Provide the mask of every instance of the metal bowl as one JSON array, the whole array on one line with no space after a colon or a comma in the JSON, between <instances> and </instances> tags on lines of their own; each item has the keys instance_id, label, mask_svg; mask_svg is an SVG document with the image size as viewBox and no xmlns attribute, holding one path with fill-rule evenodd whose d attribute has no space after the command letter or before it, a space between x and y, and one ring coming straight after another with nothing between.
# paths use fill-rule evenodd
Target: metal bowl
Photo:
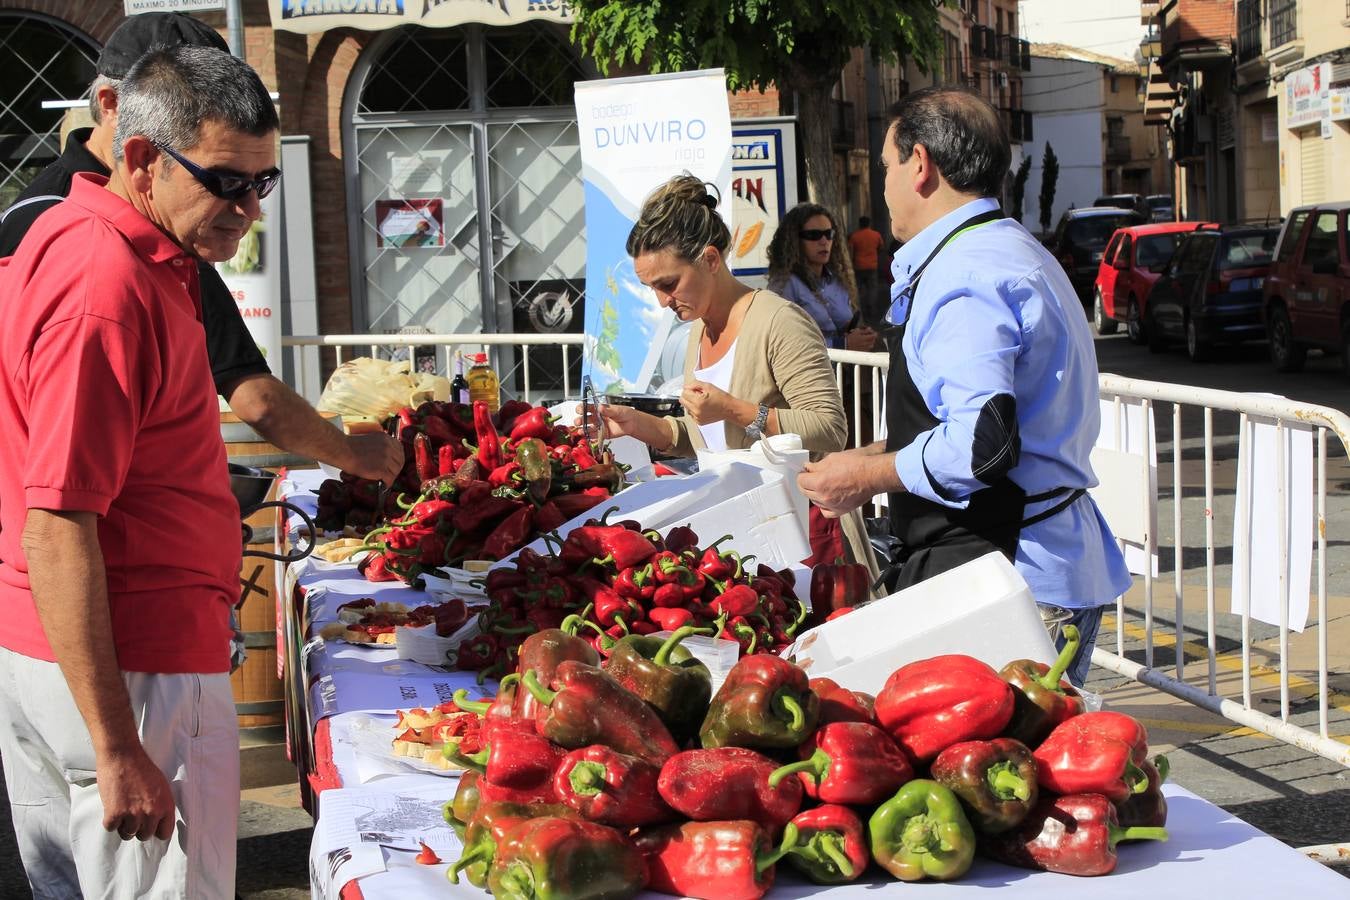
<instances>
[{"instance_id":1,"label":"metal bowl","mask_svg":"<svg viewBox=\"0 0 1350 900\"><path fill-rule=\"evenodd\" d=\"M656 416L679 416L683 414L683 408L677 397L664 397L651 394L620 394L608 396L609 403L628 406Z\"/></svg>"},{"instance_id":2,"label":"metal bowl","mask_svg":"<svg viewBox=\"0 0 1350 900\"><path fill-rule=\"evenodd\" d=\"M241 515L246 517L257 507L264 502L276 477L275 473L257 467L247 466L232 462L228 464L232 492L240 507Z\"/></svg>"},{"instance_id":3,"label":"metal bowl","mask_svg":"<svg viewBox=\"0 0 1350 900\"><path fill-rule=\"evenodd\" d=\"M1053 643L1058 641L1062 627L1073 615L1073 611L1056 605L1038 604L1038 609L1043 623Z\"/></svg>"}]
</instances>

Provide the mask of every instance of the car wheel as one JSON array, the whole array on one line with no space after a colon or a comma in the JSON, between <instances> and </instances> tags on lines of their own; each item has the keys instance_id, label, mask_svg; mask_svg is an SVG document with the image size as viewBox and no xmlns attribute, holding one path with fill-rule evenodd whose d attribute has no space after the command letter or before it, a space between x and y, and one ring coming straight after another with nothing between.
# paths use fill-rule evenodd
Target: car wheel
<instances>
[{"instance_id":1,"label":"car wheel","mask_svg":"<svg viewBox=\"0 0 1350 900\"><path fill-rule=\"evenodd\" d=\"M1186 347L1188 358L1193 362L1206 362L1211 356L1211 346L1202 340L1192 317L1188 315L1185 322Z\"/></svg>"},{"instance_id":2,"label":"car wheel","mask_svg":"<svg viewBox=\"0 0 1350 900\"><path fill-rule=\"evenodd\" d=\"M1103 299L1100 288L1094 290L1094 326L1099 335L1111 335L1117 333L1118 325L1116 320L1107 316L1104 309Z\"/></svg>"},{"instance_id":3,"label":"car wheel","mask_svg":"<svg viewBox=\"0 0 1350 900\"><path fill-rule=\"evenodd\" d=\"M1140 313L1138 302L1132 295L1128 300L1126 324L1129 340L1136 345L1143 345L1146 340L1146 329Z\"/></svg>"},{"instance_id":4,"label":"car wheel","mask_svg":"<svg viewBox=\"0 0 1350 900\"><path fill-rule=\"evenodd\" d=\"M1306 358L1306 348L1294 340L1287 311L1283 305L1273 305L1270 310L1267 328L1271 359L1274 366L1279 372L1295 372L1301 370Z\"/></svg>"},{"instance_id":5,"label":"car wheel","mask_svg":"<svg viewBox=\"0 0 1350 900\"><path fill-rule=\"evenodd\" d=\"M1146 341L1149 351L1153 353L1161 353L1167 349L1167 342L1157 322L1153 317L1153 312L1151 308L1147 314L1149 318L1145 329Z\"/></svg>"}]
</instances>

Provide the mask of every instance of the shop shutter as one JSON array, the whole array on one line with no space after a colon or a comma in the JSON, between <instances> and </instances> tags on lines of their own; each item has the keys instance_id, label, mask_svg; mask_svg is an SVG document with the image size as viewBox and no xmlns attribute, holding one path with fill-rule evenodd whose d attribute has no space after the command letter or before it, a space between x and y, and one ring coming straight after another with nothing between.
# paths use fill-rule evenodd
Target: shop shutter
<instances>
[{"instance_id":1,"label":"shop shutter","mask_svg":"<svg viewBox=\"0 0 1350 900\"><path fill-rule=\"evenodd\" d=\"M1325 141L1321 138L1319 129L1310 129L1301 136L1300 145L1300 173L1301 187L1300 204L1318 203L1326 200L1326 177L1324 151Z\"/></svg>"}]
</instances>

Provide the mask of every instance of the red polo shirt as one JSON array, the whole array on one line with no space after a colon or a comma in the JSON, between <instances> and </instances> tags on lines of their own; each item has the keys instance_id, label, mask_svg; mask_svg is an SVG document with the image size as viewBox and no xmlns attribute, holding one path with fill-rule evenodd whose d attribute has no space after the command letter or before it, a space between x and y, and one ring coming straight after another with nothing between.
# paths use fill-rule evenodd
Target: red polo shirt
<instances>
[{"instance_id":1,"label":"red polo shirt","mask_svg":"<svg viewBox=\"0 0 1350 900\"><path fill-rule=\"evenodd\" d=\"M228 606L237 599L241 544L237 504L230 491L217 402L204 343L195 261L124 200L104 188L105 177L77 174L68 198L38 219L14 255L0 265L0 484L0 645L32 658L54 659L36 614L20 540L28 508L98 513L98 535L106 569L113 633L120 667L126 671L211 673L228 671Z\"/></svg>"}]
</instances>

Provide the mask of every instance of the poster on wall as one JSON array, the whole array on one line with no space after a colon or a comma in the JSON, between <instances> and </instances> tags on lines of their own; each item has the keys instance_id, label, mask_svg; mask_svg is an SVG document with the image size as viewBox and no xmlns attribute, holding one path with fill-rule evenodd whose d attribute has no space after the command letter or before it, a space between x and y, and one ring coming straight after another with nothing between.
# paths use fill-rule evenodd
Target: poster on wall
<instances>
[{"instance_id":1,"label":"poster on wall","mask_svg":"<svg viewBox=\"0 0 1350 900\"><path fill-rule=\"evenodd\" d=\"M568 0L419 0L341 0L267 0L273 30L303 33L315 33L344 27L370 31L382 30L407 25L419 25L425 27L450 27L473 23L491 26L504 26L536 21L569 24L574 20Z\"/></svg>"},{"instance_id":2,"label":"poster on wall","mask_svg":"<svg viewBox=\"0 0 1350 900\"><path fill-rule=\"evenodd\" d=\"M587 244L584 366L598 390L608 393L648 392L676 373L664 371L665 344L683 337L671 331L675 316L660 306L653 291L640 282L624 246L646 195L672 177L686 171L716 186L720 199L718 211L732 229L732 136L724 71L716 69L660 75L578 82L575 93L582 164Z\"/></svg>"},{"instance_id":3,"label":"poster on wall","mask_svg":"<svg viewBox=\"0 0 1350 900\"><path fill-rule=\"evenodd\" d=\"M249 230L240 241L235 255L228 260L217 264L217 269L235 301L246 326L274 374L281 374L281 217L281 191L275 190L260 202L261 218L253 222Z\"/></svg>"},{"instance_id":4,"label":"poster on wall","mask_svg":"<svg viewBox=\"0 0 1350 900\"><path fill-rule=\"evenodd\" d=\"M443 200L439 198L420 199L378 200L375 205L376 235L376 248L439 248L445 245L443 221Z\"/></svg>"},{"instance_id":5,"label":"poster on wall","mask_svg":"<svg viewBox=\"0 0 1350 900\"><path fill-rule=\"evenodd\" d=\"M1285 97L1286 129L1293 129L1318 124L1329 114L1332 67L1330 63L1321 63L1291 72L1285 79Z\"/></svg>"},{"instance_id":6,"label":"poster on wall","mask_svg":"<svg viewBox=\"0 0 1350 900\"><path fill-rule=\"evenodd\" d=\"M773 120L751 120L733 124L732 151L733 169L732 188L734 225L730 253L733 271L738 277L761 281L768 268L767 248L777 225L789 209L796 205L796 159L794 125L795 119L785 118Z\"/></svg>"}]
</instances>

